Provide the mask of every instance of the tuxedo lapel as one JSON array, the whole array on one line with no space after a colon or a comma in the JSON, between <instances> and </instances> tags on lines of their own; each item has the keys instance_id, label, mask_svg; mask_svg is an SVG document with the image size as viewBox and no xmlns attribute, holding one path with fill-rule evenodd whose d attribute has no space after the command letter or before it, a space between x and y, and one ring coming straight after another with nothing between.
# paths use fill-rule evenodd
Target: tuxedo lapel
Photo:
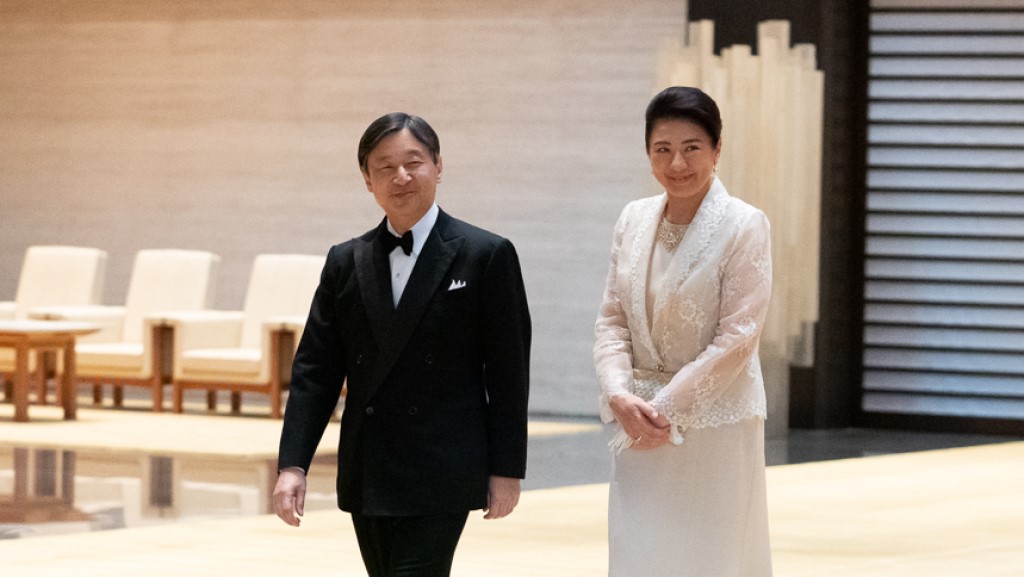
<instances>
[{"instance_id":1,"label":"tuxedo lapel","mask_svg":"<svg viewBox=\"0 0 1024 577\"><path fill-rule=\"evenodd\" d=\"M430 302L436 294L463 242L464 238L449 234L449 226L452 220L447 214L441 211L436 222L427 239L410 276L397 308L390 317L385 335L378 342L380 348L369 384L368 399L372 397L395 363L421 320ZM391 295L388 289L386 296L390 301Z\"/></svg>"},{"instance_id":2,"label":"tuxedo lapel","mask_svg":"<svg viewBox=\"0 0 1024 577\"><path fill-rule=\"evenodd\" d=\"M360 238L354 240L354 254L357 278L363 303L366 309L375 340L380 344L384 342L394 311L390 280L390 269L388 259L379 245L378 236L386 231L386 226L383 220L374 236L367 240Z\"/></svg>"}]
</instances>

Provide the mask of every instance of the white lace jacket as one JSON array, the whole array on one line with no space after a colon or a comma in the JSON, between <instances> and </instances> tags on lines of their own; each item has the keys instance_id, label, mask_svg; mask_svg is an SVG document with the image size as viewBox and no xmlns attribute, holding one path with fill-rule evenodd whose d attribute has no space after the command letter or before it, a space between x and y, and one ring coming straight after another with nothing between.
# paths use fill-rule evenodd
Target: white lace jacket
<instances>
[{"instance_id":1,"label":"white lace jacket","mask_svg":"<svg viewBox=\"0 0 1024 577\"><path fill-rule=\"evenodd\" d=\"M648 401L673 424L677 443L687 429L719 426L766 415L766 401L757 349L769 302L772 277L768 220L761 211L729 195L721 181L716 178L664 274L663 286L657 292L653 322L648 322L646 302L648 271L656 233L666 202L666 194L630 202L622 212L614 231L609 274L595 329L594 359L601 390L601 417L606 423L614 420L608 400L629 391ZM622 432L614 443L620 449L632 442Z\"/></svg>"}]
</instances>

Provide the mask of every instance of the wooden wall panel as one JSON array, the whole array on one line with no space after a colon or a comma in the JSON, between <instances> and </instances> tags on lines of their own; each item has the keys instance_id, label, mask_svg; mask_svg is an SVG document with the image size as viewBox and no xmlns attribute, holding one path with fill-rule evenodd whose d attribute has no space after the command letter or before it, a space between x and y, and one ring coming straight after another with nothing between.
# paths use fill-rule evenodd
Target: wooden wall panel
<instances>
[{"instance_id":1,"label":"wooden wall panel","mask_svg":"<svg viewBox=\"0 0 1024 577\"><path fill-rule=\"evenodd\" d=\"M324 254L330 245L372 228L382 215L361 181L355 161L356 141L368 122L398 108L425 116L440 133L446 168L438 202L452 213L510 237L520 250L535 322L533 410L537 412L596 414L596 391L590 357L593 321L605 275L612 225L626 201L655 192L643 148L643 109L655 90L658 43L685 30L686 1L526 0L521 2L413 0L378 1L166 0L84 0L47 2L0 0L0 299L12 299L25 249L30 245L63 243L99 247L109 251L106 303L123 303L133 255L138 249L164 247L209 249L223 257L216 305L222 308L240 307L253 257L262 251Z\"/></svg>"}]
</instances>

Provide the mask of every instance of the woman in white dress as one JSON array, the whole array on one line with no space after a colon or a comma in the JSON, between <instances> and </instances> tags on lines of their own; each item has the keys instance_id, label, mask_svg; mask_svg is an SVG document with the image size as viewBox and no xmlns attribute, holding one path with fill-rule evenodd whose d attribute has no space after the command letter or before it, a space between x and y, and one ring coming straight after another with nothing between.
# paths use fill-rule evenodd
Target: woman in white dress
<instances>
[{"instance_id":1,"label":"woman in white dress","mask_svg":"<svg viewBox=\"0 0 1024 577\"><path fill-rule=\"evenodd\" d=\"M646 111L646 144L653 174L666 193L628 203L614 228L609 274L596 324L595 365L601 389L601 415L613 433L610 444L615 452L609 503L609 575L616 577L762 577L771 575L765 483L764 439L765 397L758 355L758 342L766 316L771 288L769 224L763 212L730 195L715 174L721 151L721 117L715 101L696 88L670 87L653 98Z\"/></svg>"}]
</instances>

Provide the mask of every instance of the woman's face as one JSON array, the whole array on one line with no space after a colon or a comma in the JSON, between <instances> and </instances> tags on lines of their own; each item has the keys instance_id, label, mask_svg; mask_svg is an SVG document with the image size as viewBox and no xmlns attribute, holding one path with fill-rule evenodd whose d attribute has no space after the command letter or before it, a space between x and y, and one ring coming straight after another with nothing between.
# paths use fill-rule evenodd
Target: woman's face
<instances>
[{"instance_id":1,"label":"woman's face","mask_svg":"<svg viewBox=\"0 0 1024 577\"><path fill-rule=\"evenodd\" d=\"M664 119L656 122L652 131L648 151L653 174L666 191L670 199L700 201L708 191L714 178L714 172L721 150L721 139L716 146L712 144L710 135L699 125L691 121L680 119Z\"/></svg>"}]
</instances>

